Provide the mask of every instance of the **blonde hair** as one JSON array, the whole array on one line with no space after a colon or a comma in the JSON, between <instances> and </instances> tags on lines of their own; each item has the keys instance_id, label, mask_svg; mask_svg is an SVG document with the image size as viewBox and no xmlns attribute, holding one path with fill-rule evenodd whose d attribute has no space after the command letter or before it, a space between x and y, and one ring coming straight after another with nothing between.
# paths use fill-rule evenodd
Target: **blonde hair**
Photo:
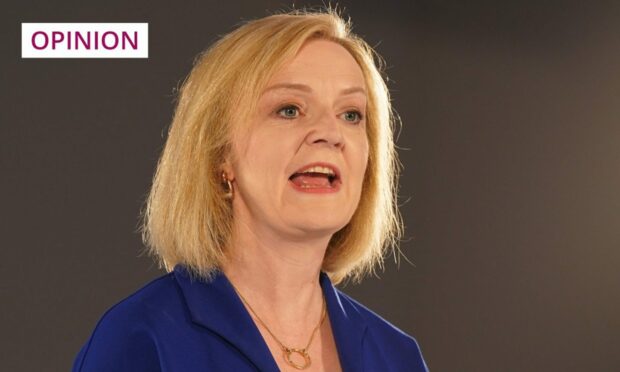
<instances>
[{"instance_id":1,"label":"blonde hair","mask_svg":"<svg viewBox=\"0 0 620 372\"><path fill-rule=\"evenodd\" d=\"M220 39L197 58L192 70L180 89L180 95L165 147L158 163L152 187L143 211L142 235L147 249L168 272L177 264L183 264L197 277L208 278L223 261L232 231L232 205L224 197L221 175L221 166L230 149L234 130L230 122L241 122L238 115L250 115L269 79L282 64L294 57L306 41L317 38L333 41L347 49L359 65L365 78L368 97L366 122L369 145L369 157L359 204L349 223L333 235L328 245L322 268L336 284L347 278L358 282L378 265L382 267L385 250L396 248L402 233L402 221L396 203L397 181L400 168L393 140L394 116L391 109L388 90L381 74L382 60L365 41L350 32L351 25L331 9L321 12L298 11L274 15L248 22ZM251 103L248 110L240 113L234 111L240 101Z\"/></svg>"}]
</instances>

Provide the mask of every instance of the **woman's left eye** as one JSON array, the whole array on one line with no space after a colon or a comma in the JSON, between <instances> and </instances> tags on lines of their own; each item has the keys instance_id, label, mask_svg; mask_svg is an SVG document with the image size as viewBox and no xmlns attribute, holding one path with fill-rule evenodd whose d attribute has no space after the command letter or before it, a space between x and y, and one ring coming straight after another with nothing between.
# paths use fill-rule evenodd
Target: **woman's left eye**
<instances>
[{"instance_id":1,"label":"woman's left eye","mask_svg":"<svg viewBox=\"0 0 620 372\"><path fill-rule=\"evenodd\" d=\"M359 111L355 110L351 110L346 112L342 114L342 118L346 121L353 123L360 123L363 118L363 116Z\"/></svg>"}]
</instances>

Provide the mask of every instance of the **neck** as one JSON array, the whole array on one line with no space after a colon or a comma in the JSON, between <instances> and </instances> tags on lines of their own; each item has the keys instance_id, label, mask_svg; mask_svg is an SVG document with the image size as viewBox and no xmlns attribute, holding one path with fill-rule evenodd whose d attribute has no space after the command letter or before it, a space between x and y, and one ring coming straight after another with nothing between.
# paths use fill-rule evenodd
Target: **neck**
<instances>
[{"instance_id":1,"label":"neck","mask_svg":"<svg viewBox=\"0 0 620 372\"><path fill-rule=\"evenodd\" d=\"M232 243L229 247L227 260L222 266L224 273L259 316L274 332L278 332L289 339L294 340L299 337L308 337L308 329L312 329L319 321L323 304L322 292L319 281L320 270L330 236L323 236L312 239L297 239L285 240L279 235L259 226L250 226L237 222L234 229Z\"/></svg>"}]
</instances>

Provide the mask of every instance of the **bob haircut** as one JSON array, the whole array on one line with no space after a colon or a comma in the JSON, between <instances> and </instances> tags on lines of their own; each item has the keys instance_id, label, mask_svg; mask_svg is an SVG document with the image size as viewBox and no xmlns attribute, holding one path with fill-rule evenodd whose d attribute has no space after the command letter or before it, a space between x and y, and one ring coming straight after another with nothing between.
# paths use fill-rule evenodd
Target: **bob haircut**
<instances>
[{"instance_id":1,"label":"bob haircut","mask_svg":"<svg viewBox=\"0 0 620 372\"><path fill-rule=\"evenodd\" d=\"M393 138L394 116L391 108L388 89L381 75L383 61L365 41L351 33L351 24L331 9L323 11L297 11L269 16L248 22L221 38L197 57L190 73L181 86L177 105L164 149L156 169L153 184L143 209L141 231L148 253L155 256L160 266L170 272L176 264L184 264L195 278L209 279L225 258L231 236L233 216L231 202L226 198L221 176L223 164L235 135L242 132L241 123L255 110L258 99L274 72L292 58L309 39L323 39L337 43L349 51L362 70L368 94L366 125L369 144L369 156L359 204L348 224L331 237L321 268L336 285L346 278L358 282L366 275L374 272L376 265L383 267L384 254L388 249L395 255L402 232L401 218L397 205L397 182L400 169ZM243 112L235 111L237 107L247 107ZM238 102L250 103L240 106Z\"/></svg>"}]
</instances>

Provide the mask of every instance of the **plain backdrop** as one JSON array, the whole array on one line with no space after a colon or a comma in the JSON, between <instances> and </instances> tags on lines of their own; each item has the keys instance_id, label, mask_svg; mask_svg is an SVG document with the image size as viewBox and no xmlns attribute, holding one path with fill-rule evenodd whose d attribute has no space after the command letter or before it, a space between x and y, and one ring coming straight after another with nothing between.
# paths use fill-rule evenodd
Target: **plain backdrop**
<instances>
[{"instance_id":1,"label":"plain backdrop","mask_svg":"<svg viewBox=\"0 0 620 372\"><path fill-rule=\"evenodd\" d=\"M359 33L385 57L394 106L403 123L397 141L404 169L398 198L407 228L401 249L411 263L388 256L385 272L356 286L349 285L342 289L416 338L432 371L620 371L620 7L617 2L471 1L426 1L339 2ZM1 371L66 371L104 311L162 273L141 251L138 219L173 112L175 92L198 53L242 21L268 15L280 9L321 2L247 1L163 2L8 1L1 12L0 164L1 308ZM150 58L142 60L20 59L20 22L149 22Z\"/></svg>"}]
</instances>

